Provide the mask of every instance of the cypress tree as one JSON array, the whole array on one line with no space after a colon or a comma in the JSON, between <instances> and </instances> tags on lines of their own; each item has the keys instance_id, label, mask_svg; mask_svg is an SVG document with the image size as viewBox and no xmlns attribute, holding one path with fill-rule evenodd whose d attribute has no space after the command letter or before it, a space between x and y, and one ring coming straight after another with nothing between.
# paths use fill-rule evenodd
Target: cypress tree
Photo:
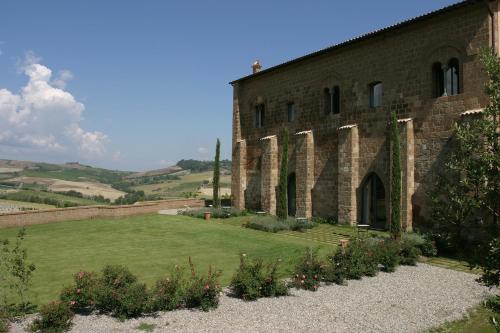
<instances>
[{"instance_id":1,"label":"cypress tree","mask_svg":"<svg viewBox=\"0 0 500 333\"><path fill-rule=\"evenodd\" d=\"M213 176L213 205L215 208L219 208L221 204L220 201L219 195L220 179L220 143L219 139L217 139L216 144L216 150L214 163Z\"/></svg>"},{"instance_id":2,"label":"cypress tree","mask_svg":"<svg viewBox=\"0 0 500 333\"><path fill-rule=\"evenodd\" d=\"M391 152L392 156L391 163L391 190L390 194L391 202L391 218L390 231L393 238L397 240L401 238L401 186L402 170L401 172L400 142L398 124L396 113L392 111L391 116L391 134L390 138L391 144Z\"/></svg>"},{"instance_id":3,"label":"cypress tree","mask_svg":"<svg viewBox=\"0 0 500 333\"><path fill-rule=\"evenodd\" d=\"M283 132L282 153L278 189L278 198L277 215L278 219L282 220L286 220L288 216L288 187L287 189L288 181L287 177L288 175L288 131L286 128Z\"/></svg>"}]
</instances>

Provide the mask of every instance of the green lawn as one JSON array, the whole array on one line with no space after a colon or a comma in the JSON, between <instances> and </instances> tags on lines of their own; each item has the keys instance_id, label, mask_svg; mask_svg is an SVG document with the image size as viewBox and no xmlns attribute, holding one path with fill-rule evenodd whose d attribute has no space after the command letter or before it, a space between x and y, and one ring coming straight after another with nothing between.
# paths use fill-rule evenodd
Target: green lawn
<instances>
[{"instance_id":1,"label":"green lawn","mask_svg":"<svg viewBox=\"0 0 500 333\"><path fill-rule=\"evenodd\" d=\"M198 268L205 271L209 264L223 271L222 284L227 285L238 264L240 251L252 256L267 258L282 258L284 262L284 271L290 267L306 246L319 247L322 254L332 251L333 245L290 236L286 234L275 234L242 228L228 223L221 223L216 220L208 221L182 216L146 215L121 219L76 221L39 225L27 227L27 236L25 242L28 251L29 261L36 263L33 288L33 303L41 304L56 298L63 285L71 282L72 274L80 270L98 270L107 264L124 264L149 285L166 273L175 264L186 265L189 255ZM0 229L0 239L16 237L17 229Z\"/></svg>"},{"instance_id":2,"label":"green lawn","mask_svg":"<svg viewBox=\"0 0 500 333\"><path fill-rule=\"evenodd\" d=\"M436 328L429 330L428 333L494 333L498 332L491 321L491 318L495 315L493 311L482 306L479 306L469 311L468 315L464 318L456 321L450 322Z\"/></svg>"}]
</instances>

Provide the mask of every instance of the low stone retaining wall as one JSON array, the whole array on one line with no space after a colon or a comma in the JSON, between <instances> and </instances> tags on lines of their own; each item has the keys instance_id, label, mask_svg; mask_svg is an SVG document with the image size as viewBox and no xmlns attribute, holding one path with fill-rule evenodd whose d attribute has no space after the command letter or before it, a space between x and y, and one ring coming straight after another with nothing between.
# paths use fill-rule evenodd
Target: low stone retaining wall
<instances>
[{"instance_id":1,"label":"low stone retaining wall","mask_svg":"<svg viewBox=\"0 0 500 333\"><path fill-rule=\"evenodd\" d=\"M143 202L131 205L113 206L86 206L23 212L8 213L0 215L0 228L16 227L73 220L77 220L113 217L121 217L153 213L163 209L171 209L184 208L185 206L194 207L204 207L204 200L194 199L175 199L171 200L167 200Z\"/></svg>"}]
</instances>

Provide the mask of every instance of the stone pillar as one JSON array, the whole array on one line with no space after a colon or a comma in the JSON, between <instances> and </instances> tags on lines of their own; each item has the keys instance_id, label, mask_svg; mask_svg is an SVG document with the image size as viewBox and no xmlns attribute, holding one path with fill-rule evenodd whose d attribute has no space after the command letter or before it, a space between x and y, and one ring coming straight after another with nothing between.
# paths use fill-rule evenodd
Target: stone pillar
<instances>
[{"instance_id":1,"label":"stone pillar","mask_svg":"<svg viewBox=\"0 0 500 333\"><path fill-rule=\"evenodd\" d=\"M232 157L232 168L231 185L232 203L233 207L241 210L245 209L245 200L246 178L247 155L246 150L246 140L237 141L233 148Z\"/></svg>"},{"instance_id":2,"label":"stone pillar","mask_svg":"<svg viewBox=\"0 0 500 333\"><path fill-rule=\"evenodd\" d=\"M413 122L411 118L398 120L400 133L401 156L402 176L402 192L401 198L402 202L401 221L403 230L408 231L412 230L413 215L412 208L412 198L415 190L414 177L414 156L415 152L414 143L414 139Z\"/></svg>"},{"instance_id":3,"label":"stone pillar","mask_svg":"<svg viewBox=\"0 0 500 333\"><path fill-rule=\"evenodd\" d=\"M313 187L314 177L314 140L312 131L305 131L303 132L299 132L295 134L297 138L296 143L296 216L300 218L312 218L312 203L311 192Z\"/></svg>"},{"instance_id":4,"label":"stone pillar","mask_svg":"<svg viewBox=\"0 0 500 333\"><path fill-rule=\"evenodd\" d=\"M357 125L342 126L338 130L339 139L338 158L338 223L354 225L357 223L357 205L356 190L358 186L359 160L359 142Z\"/></svg>"},{"instance_id":5,"label":"stone pillar","mask_svg":"<svg viewBox=\"0 0 500 333\"><path fill-rule=\"evenodd\" d=\"M262 138L261 141L262 148L261 169L261 210L272 215L276 215L276 188L278 184L278 149L277 138L275 135Z\"/></svg>"}]
</instances>

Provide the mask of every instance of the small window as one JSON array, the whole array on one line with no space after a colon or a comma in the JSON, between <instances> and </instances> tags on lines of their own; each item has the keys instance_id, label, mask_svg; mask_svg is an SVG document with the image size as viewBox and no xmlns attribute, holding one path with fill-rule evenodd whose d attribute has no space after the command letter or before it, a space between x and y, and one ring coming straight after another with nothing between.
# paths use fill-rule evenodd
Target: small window
<instances>
[{"instance_id":1,"label":"small window","mask_svg":"<svg viewBox=\"0 0 500 333\"><path fill-rule=\"evenodd\" d=\"M324 114L327 115L331 113L332 104L332 100L330 90L329 88L325 88L324 91L323 95L324 97Z\"/></svg>"},{"instance_id":2,"label":"small window","mask_svg":"<svg viewBox=\"0 0 500 333\"><path fill-rule=\"evenodd\" d=\"M255 107L255 123L254 123L256 128L262 128L264 125L265 113L265 109L264 104L260 104Z\"/></svg>"},{"instance_id":3,"label":"small window","mask_svg":"<svg viewBox=\"0 0 500 333\"><path fill-rule=\"evenodd\" d=\"M332 90L332 113L335 114L339 114L340 112L340 87L338 86L334 86Z\"/></svg>"},{"instance_id":4,"label":"small window","mask_svg":"<svg viewBox=\"0 0 500 333\"><path fill-rule=\"evenodd\" d=\"M379 107L383 104L382 103L383 87L382 82L375 82L371 84L370 85L370 107L374 108Z\"/></svg>"},{"instance_id":5,"label":"small window","mask_svg":"<svg viewBox=\"0 0 500 333\"><path fill-rule=\"evenodd\" d=\"M433 75L433 96L437 98L443 96L445 91L444 82L444 76L443 67L441 63L437 62L433 65L432 69Z\"/></svg>"},{"instance_id":6,"label":"small window","mask_svg":"<svg viewBox=\"0 0 500 333\"><path fill-rule=\"evenodd\" d=\"M288 103L287 106L287 116L288 122L292 122L296 120L297 114L296 107L294 103Z\"/></svg>"},{"instance_id":7,"label":"small window","mask_svg":"<svg viewBox=\"0 0 500 333\"><path fill-rule=\"evenodd\" d=\"M450 96L459 94L459 64L458 60L454 58L449 61L448 66L446 72L446 89L447 95L451 95Z\"/></svg>"}]
</instances>

